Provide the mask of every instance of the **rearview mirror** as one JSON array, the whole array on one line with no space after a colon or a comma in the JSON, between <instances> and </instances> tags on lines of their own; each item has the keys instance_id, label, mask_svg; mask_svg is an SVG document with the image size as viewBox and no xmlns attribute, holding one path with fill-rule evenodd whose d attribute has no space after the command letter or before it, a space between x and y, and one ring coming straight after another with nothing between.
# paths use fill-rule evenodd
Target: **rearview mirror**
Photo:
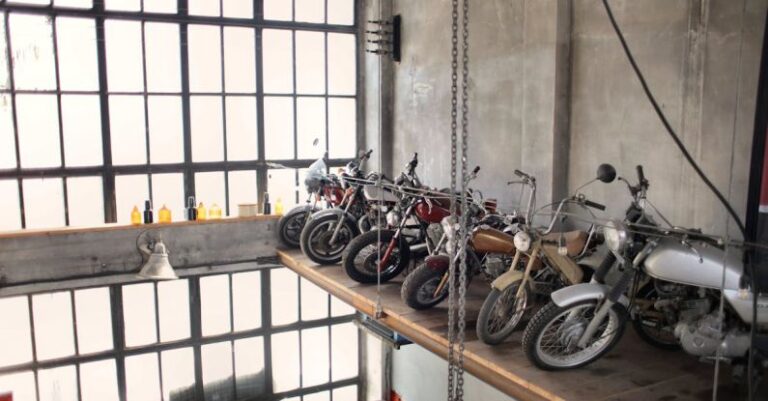
<instances>
[{"instance_id":1,"label":"rearview mirror","mask_svg":"<svg viewBox=\"0 0 768 401\"><path fill-rule=\"evenodd\" d=\"M616 171L614 167L610 164L604 163L599 166L597 172L597 179L605 183L609 183L613 182L616 177Z\"/></svg>"}]
</instances>

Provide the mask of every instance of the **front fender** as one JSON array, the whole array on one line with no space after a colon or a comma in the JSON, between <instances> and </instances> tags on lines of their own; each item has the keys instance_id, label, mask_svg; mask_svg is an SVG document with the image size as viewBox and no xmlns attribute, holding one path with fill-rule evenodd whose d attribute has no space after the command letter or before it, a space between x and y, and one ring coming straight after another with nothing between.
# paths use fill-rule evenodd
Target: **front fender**
<instances>
[{"instance_id":1,"label":"front fender","mask_svg":"<svg viewBox=\"0 0 768 401\"><path fill-rule=\"evenodd\" d=\"M514 282L522 279L524 275L524 272L516 270L509 270L498 277L491 283L491 287L500 291L502 291L508 287Z\"/></svg>"},{"instance_id":2,"label":"front fender","mask_svg":"<svg viewBox=\"0 0 768 401\"><path fill-rule=\"evenodd\" d=\"M310 204L305 204L303 205L297 206L293 208L284 215L284 217L287 217L292 216L296 214L300 214L307 213L307 212L314 213L320 210L319 208Z\"/></svg>"},{"instance_id":3,"label":"front fender","mask_svg":"<svg viewBox=\"0 0 768 401\"><path fill-rule=\"evenodd\" d=\"M565 287L553 292L551 295L552 300L557 306L561 307L586 300L602 300L606 298L611 288L607 285L596 283L583 283ZM629 303L628 297L622 295L619 300L619 302L626 307Z\"/></svg>"},{"instance_id":4,"label":"front fender","mask_svg":"<svg viewBox=\"0 0 768 401\"><path fill-rule=\"evenodd\" d=\"M450 264L450 259L448 255L442 254L436 255L431 255L425 258L425 262L427 267L432 270L443 272L448 271Z\"/></svg>"},{"instance_id":5,"label":"front fender","mask_svg":"<svg viewBox=\"0 0 768 401\"><path fill-rule=\"evenodd\" d=\"M344 209L336 208L332 208L328 209L324 209L314 213L310 216L310 220L322 218L328 216L335 216L337 219L339 216L343 216L350 226L356 231L355 236L360 234L358 226L357 221L354 216L349 213L345 213Z\"/></svg>"}]
</instances>

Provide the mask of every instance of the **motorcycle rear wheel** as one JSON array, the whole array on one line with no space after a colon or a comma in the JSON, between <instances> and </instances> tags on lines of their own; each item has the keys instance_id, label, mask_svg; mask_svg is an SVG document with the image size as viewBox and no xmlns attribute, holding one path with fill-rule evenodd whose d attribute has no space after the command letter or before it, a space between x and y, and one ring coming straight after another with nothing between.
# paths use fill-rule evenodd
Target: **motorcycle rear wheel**
<instances>
[{"instance_id":1,"label":"motorcycle rear wheel","mask_svg":"<svg viewBox=\"0 0 768 401\"><path fill-rule=\"evenodd\" d=\"M372 230L357 237L351 241L344 255L342 264L348 276L354 280L363 283L377 283L379 274L382 283L397 277L406 267L410 261L410 247L401 237L396 245L387 264L379 273L377 268L379 250L383 256L395 233L393 230L381 230L379 243L379 230Z\"/></svg>"},{"instance_id":2,"label":"motorcycle rear wheel","mask_svg":"<svg viewBox=\"0 0 768 401\"><path fill-rule=\"evenodd\" d=\"M658 348L666 350L676 350L680 348L679 342L674 334L674 330L676 322L667 323L665 318L661 321L653 316L643 316L640 311L632 318L632 324L634 329L642 340ZM637 294L636 299L653 302L658 296L654 283L652 282L642 287ZM657 328L660 324L661 328Z\"/></svg>"},{"instance_id":3,"label":"motorcycle rear wheel","mask_svg":"<svg viewBox=\"0 0 768 401\"><path fill-rule=\"evenodd\" d=\"M318 218L314 218L309 220L302 231L300 244L302 252L310 259L314 262L323 265L328 265L335 264L341 261L343 253L357 232L355 225L345 219L343 221L334 244L329 243L331 237L340 217L336 215L328 215Z\"/></svg>"},{"instance_id":4,"label":"motorcycle rear wheel","mask_svg":"<svg viewBox=\"0 0 768 401\"><path fill-rule=\"evenodd\" d=\"M493 288L486 298L480 310L477 321L476 330L479 339L485 343L491 345L495 345L504 341L517 327L524 317L529 299L529 293L528 288L524 288L521 297L517 298L516 294L520 285L523 280L517 280L502 290Z\"/></svg>"},{"instance_id":5,"label":"motorcycle rear wheel","mask_svg":"<svg viewBox=\"0 0 768 401\"><path fill-rule=\"evenodd\" d=\"M291 211L287 214L281 217L278 223L278 230L280 242L284 245L290 248L300 248L300 238L308 216L312 212L302 208L302 210Z\"/></svg>"}]
</instances>

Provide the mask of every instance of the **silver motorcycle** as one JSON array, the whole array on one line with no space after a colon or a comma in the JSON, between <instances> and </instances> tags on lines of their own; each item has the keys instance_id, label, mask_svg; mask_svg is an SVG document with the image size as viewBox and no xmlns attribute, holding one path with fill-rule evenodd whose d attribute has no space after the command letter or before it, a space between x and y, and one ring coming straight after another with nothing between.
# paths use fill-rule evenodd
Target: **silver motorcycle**
<instances>
[{"instance_id":1,"label":"silver motorcycle","mask_svg":"<svg viewBox=\"0 0 768 401\"><path fill-rule=\"evenodd\" d=\"M709 360L721 359L743 369L750 349L750 326L753 322L753 293L744 286L744 267L736 252L727 252L716 240L692 230L659 227L646 211L648 182L643 175L642 165L637 167L639 183L634 186L624 179L634 199L624 221L612 221L604 230L605 242L618 263L603 264L590 282L567 287L551 293L551 301L532 318L523 334L523 345L526 356L534 365L546 370L573 369L593 362L608 352L621 338L626 324L630 319L643 340L664 348L680 347L688 353ZM768 327L768 295L758 296L757 324L760 329ZM605 284L607 273L617 273L613 285ZM725 302L721 314L720 301L721 291ZM767 351L758 344L758 355Z\"/></svg>"}]
</instances>

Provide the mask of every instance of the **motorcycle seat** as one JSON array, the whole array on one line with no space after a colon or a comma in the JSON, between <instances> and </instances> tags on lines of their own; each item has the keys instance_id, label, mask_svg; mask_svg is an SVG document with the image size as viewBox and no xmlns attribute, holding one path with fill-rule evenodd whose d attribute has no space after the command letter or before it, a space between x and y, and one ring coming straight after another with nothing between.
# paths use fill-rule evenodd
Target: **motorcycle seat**
<instances>
[{"instance_id":1,"label":"motorcycle seat","mask_svg":"<svg viewBox=\"0 0 768 401\"><path fill-rule=\"evenodd\" d=\"M543 237L544 240L558 242L561 234L562 234L565 240L568 256L574 257L579 255L584 249L587 243L588 233L585 231L576 230L562 233L551 233Z\"/></svg>"}]
</instances>

